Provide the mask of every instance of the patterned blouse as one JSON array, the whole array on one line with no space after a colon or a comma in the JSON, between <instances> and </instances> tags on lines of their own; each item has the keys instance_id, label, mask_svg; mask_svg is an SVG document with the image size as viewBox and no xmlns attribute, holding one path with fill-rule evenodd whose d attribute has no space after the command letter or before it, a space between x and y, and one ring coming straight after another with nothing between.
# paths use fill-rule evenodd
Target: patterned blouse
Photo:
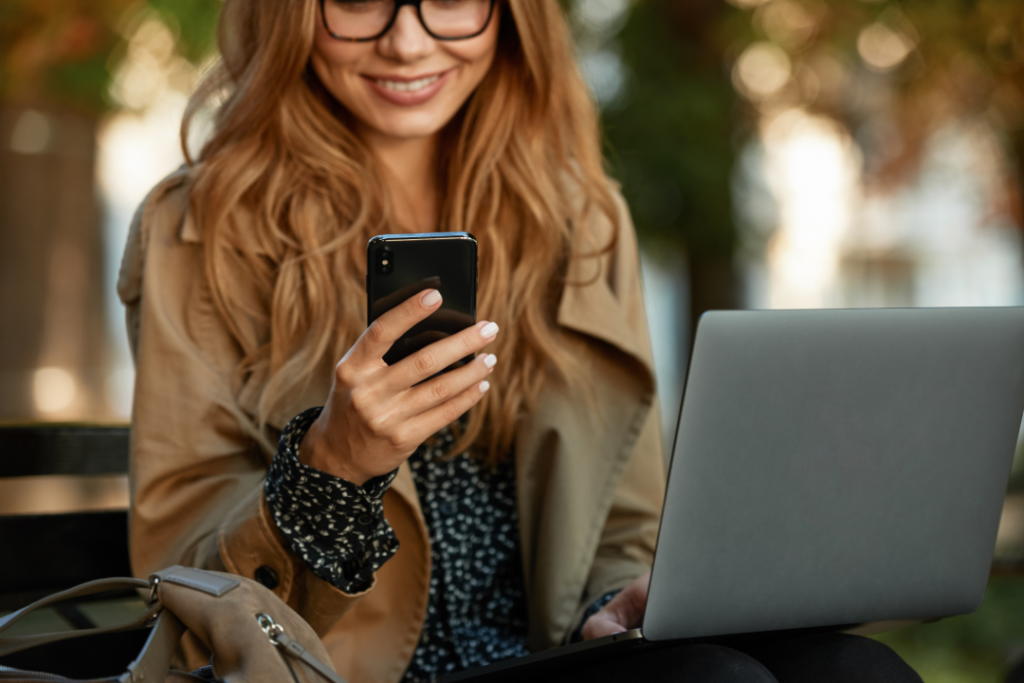
<instances>
[{"instance_id":1,"label":"patterned blouse","mask_svg":"<svg viewBox=\"0 0 1024 683\"><path fill-rule=\"evenodd\" d=\"M522 576L513 456L494 468L466 453L446 459L443 454L455 440L450 428L444 428L430 443L423 444L408 460L430 536L432 566L427 613L421 637L403 681L414 683L433 681L442 674L527 654L527 605ZM398 541L383 515L382 497L398 471L377 477L360 486L302 464L298 459L298 446L321 409L316 407L300 414L285 427L266 481L267 502L276 523L291 546L316 575L349 594L359 592L371 586L373 575L398 549ZM587 610L587 617L608 602L614 594L605 595Z\"/></svg>"}]
</instances>

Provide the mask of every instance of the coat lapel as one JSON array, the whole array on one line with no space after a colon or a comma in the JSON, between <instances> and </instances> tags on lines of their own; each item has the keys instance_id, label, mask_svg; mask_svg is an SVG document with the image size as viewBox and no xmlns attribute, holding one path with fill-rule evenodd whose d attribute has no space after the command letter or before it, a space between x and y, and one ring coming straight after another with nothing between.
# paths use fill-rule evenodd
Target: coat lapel
<instances>
[{"instance_id":1,"label":"coat lapel","mask_svg":"<svg viewBox=\"0 0 1024 683\"><path fill-rule=\"evenodd\" d=\"M581 395L580 388L547 387L537 410L523 420L517 433L517 481L524 574L530 602L530 647L535 650L555 646L565 637L585 591L588 575L618 484L654 401L654 371L640 281L639 259L634 233L624 204L620 204L620 229L616 249L604 256L571 259L556 321L573 334L574 354L585 363L591 383L588 397ZM589 219L587 226L599 246L608 243L612 227L603 217Z\"/></svg>"}]
</instances>

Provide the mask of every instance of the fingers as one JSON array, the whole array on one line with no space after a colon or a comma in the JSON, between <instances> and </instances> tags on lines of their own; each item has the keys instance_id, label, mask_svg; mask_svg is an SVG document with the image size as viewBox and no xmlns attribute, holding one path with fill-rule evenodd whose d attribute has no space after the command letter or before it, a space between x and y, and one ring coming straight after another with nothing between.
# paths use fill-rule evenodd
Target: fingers
<instances>
[{"instance_id":1,"label":"fingers","mask_svg":"<svg viewBox=\"0 0 1024 683\"><path fill-rule=\"evenodd\" d=\"M651 573L649 572L636 579L620 592L603 608L587 620L582 630L583 638L587 640L616 634L639 626L644 618Z\"/></svg>"},{"instance_id":2,"label":"fingers","mask_svg":"<svg viewBox=\"0 0 1024 683\"><path fill-rule=\"evenodd\" d=\"M380 316L371 324L356 343L354 356L360 363L380 360L400 337L417 323L425 319L441 305L441 294L435 289L429 289L419 294L411 297Z\"/></svg>"},{"instance_id":3,"label":"fingers","mask_svg":"<svg viewBox=\"0 0 1024 683\"><path fill-rule=\"evenodd\" d=\"M603 609L592 615L583 626L582 635L584 640L591 640L624 632L629 629L617 620L614 614Z\"/></svg>"},{"instance_id":4,"label":"fingers","mask_svg":"<svg viewBox=\"0 0 1024 683\"><path fill-rule=\"evenodd\" d=\"M473 384L449 400L405 421L404 426L412 434L418 435L417 444L421 442L428 436L435 433L444 427L454 422L461 416L481 400L490 387L490 383L485 380Z\"/></svg>"},{"instance_id":5,"label":"fingers","mask_svg":"<svg viewBox=\"0 0 1024 683\"><path fill-rule=\"evenodd\" d=\"M493 354L481 354L471 362L458 369L448 372L409 389L403 401L403 412L400 417L404 419L418 415L450 399L482 381L493 372L497 359Z\"/></svg>"},{"instance_id":6,"label":"fingers","mask_svg":"<svg viewBox=\"0 0 1024 683\"><path fill-rule=\"evenodd\" d=\"M419 384L459 360L472 355L494 341L498 332L497 323L482 321L473 326L433 343L393 365L388 381L390 390L398 391Z\"/></svg>"}]
</instances>

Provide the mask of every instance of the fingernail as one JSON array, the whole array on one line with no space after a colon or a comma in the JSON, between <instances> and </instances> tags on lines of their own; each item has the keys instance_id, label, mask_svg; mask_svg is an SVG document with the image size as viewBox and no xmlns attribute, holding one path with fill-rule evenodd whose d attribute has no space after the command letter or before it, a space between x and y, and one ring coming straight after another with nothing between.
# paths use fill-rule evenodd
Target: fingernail
<instances>
[{"instance_id":1,"label":"fingernail","mask_svg":"<svg viewBox=\"0 0 1024 683\"><path fill-rule=\"evenodd\" d=\"M435 289L431 289L424 293L424 294L421 298L421 304L425 307L429 308L432 307L442 299L440 292Z\"/></svg>"},{"instance_id":2,"label":"fingernail","mask_svg":"<svg viewBox=\"0 0 1024 683\"><path fill-rule=\"evenodd\" d=\"M479 384L479 389L481 393L485 393L489 390L490 386L489 382L488 381L484 381Z\"/></svg>"},{"instance_id":3,"label":"fingernail","mask_svg":"<svg viewBox=\"0 0 1024 683\"><path fill-rule=\"evenodd\" d=\"M499 329L496 323L491 322L486 325L481 329L480 333L483 338L493 338L497 333Z\"/></svg>"},{"instance_id":4,"label":"fingernail","mask_svg":"<svg viewBox=\"0 0 1024 683\"><path fill-rule=\"evenodd\" d=\"M497 357L493 354L489 354L483 357L483 361L484 365L488 368L493 368L497 361Z\"/></svg>"}]
</instances>

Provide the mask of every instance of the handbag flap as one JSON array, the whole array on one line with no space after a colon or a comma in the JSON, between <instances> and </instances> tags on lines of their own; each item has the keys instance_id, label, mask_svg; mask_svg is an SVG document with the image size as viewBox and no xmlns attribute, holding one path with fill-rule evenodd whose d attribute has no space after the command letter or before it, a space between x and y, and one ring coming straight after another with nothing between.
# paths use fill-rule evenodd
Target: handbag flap
<instances>
[{"instance_id":1,"label":"handbag flap","mask_svg":"<svg viewBox=\"0 0 1024 683\"><path fill-rule=\"evenodd\" d=\"M166 582L178 584L195 589L216 597L222 596L240 585L240 581L227 575L215 573L193 568L176 565L155 573L150 576L151 581L155 578Z\"/></svg>"}]
</instances>

